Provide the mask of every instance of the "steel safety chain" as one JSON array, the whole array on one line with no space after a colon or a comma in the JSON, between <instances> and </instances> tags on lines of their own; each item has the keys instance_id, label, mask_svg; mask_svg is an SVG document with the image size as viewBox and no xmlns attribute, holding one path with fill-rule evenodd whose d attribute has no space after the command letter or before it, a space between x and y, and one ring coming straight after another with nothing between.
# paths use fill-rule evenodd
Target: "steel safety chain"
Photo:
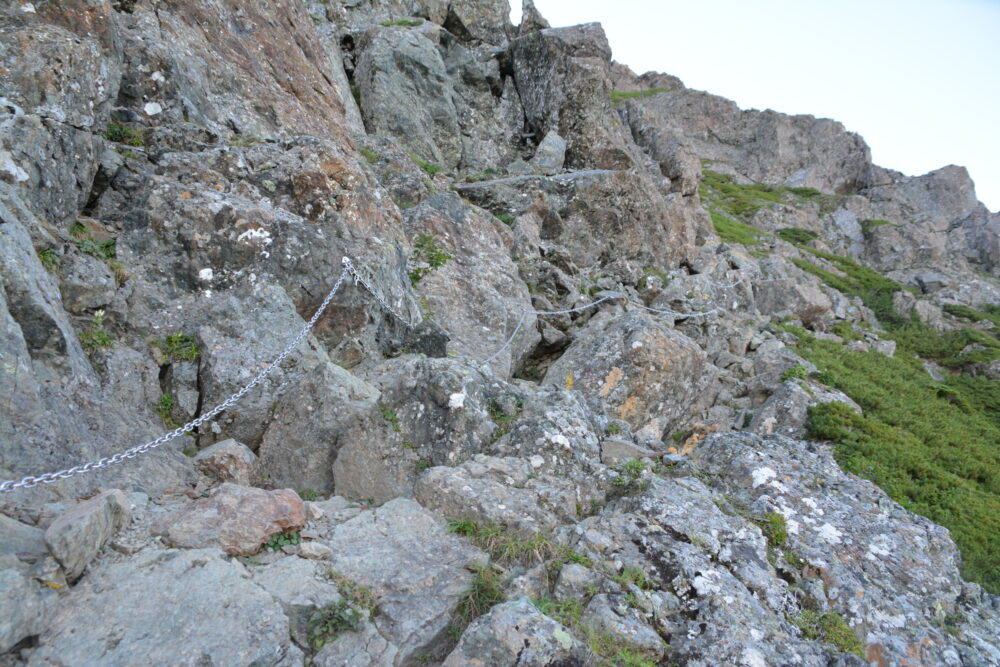
<instances>
[{"instance_id":1,"label":"steel safety chain","mask_svg":"<svg viewBox=\"0 0 1000 667\"><path fill-rule=\"evenodd\" d=\"M267 365L243 387L222 402L188 423L168 432L154 440L104 458L59 471L24 477L20 480L8 480L0 483L0 493L6 493L22 488L32 488L40 484L48 484L123 462L150 451L199 427L234 405L261 382L297 348L325 311L347 277L355 273L350 258L344 257L342 261L343 269L337 280L311 318L301 329L295 338Z\"/></svg>"},{"instance_id":2,"label":"steel safety chain","mask_svg":"<svg viewBox=\"0 0 1000 667\"><path fill-rule=\"evenodd\" d=\"M366 278L354 265L349 258L345 257L343 261L346 269L354 278L355 285L361 285L368 291L380 306L407 328L413 328L414 326L388 304L386 300L371 284Z\"/></svg>"}]
</instances>

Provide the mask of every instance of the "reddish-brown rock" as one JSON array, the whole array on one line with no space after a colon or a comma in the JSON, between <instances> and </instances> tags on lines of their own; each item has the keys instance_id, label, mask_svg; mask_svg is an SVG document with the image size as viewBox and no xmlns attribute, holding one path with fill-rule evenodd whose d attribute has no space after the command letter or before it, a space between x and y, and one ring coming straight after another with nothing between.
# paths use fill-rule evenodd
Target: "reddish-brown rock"
<instances>
[{"instance_id":1,"label":"reddish-brown rock","mask_svg":"<svg viewBox=\"0 0 1000 667\"><path fill-rule=\"evenodd\" d=\"M173 512L157 522L153 527L152 534L161 536L171 546L186 548L218 547L230 555L249 555L254 553L273 535L301 527L305 521L304 505L297 494L289 489L269 491L227 483L219 487L211 497L195 501L183 509Z\"/></svg>"}]
</instances>

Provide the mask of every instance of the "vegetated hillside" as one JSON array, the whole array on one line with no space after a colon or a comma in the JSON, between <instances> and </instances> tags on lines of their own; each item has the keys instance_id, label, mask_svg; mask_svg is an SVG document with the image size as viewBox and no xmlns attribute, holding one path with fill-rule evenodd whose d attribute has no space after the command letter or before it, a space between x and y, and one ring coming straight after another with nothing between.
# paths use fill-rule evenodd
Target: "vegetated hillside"
<instances>
[{"instance_id":1,"label":"vegetated hillside","mask_svg":"<svg viewBox=\"0 0 1000 667\"><path fill-rule=\"evenodd\" d=\"M5 664L315 664L319 665L1000 664L1000 218L980 205L966 170L952 166L913 178L872 164L866 143L833 120L744 110L662 73L635 74L615 61L599 24L552 29L528 0L515 27L505 0L306 2L51 0L0 7L0 365L0 479L0 599L0 650ZM27 477L99 461L43 481Z\"/></svg>"}]
</instances>

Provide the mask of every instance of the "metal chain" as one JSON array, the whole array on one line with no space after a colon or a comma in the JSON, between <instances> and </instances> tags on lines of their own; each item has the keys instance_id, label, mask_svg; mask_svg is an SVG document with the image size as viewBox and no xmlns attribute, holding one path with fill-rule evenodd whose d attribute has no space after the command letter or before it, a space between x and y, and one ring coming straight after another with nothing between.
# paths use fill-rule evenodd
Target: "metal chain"
<instances>
[{"instance_id":1,"label":"metal chain","mask_svg":"<svg viewBox=\"0 0 1000 667\"><path fill-rule=\"evenodd\" d=\"M8 493L20 488L32 488L40 484L48 484L116 464L148 452L200 426L234 405L261 382L297 348L325 311L347 277L353 273L353 266L349 258L344 257L342 263L344 267L336 282L312 317L302 328L294 339L278 354L276 358L240 389L222 402L193 420L165 434L154 440L104 458L59 471L24 477L20 480L8 480L0 483L0 493Z\"/></svg>"},{"instance_id":2,"label":"metal chain","mask_svg":"<svg viewBox=\"0 0 1000 667\"><path fill-rule=\"evenodd\" d=\"M355 284L364 286L368 292L372 295L381 307L388 312L406 327L411 329L415 326L405 319L395 309L394 310L382 296L357 269L353 264L349 258L345 257L343 261L346 269L353 276Z\"/></svg>"}]
</instances>

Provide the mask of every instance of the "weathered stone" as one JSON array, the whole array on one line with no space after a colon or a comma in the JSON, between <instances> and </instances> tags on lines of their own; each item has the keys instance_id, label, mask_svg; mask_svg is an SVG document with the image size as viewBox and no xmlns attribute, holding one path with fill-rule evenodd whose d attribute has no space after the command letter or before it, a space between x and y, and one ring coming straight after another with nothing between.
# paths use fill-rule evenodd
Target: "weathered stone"
<instances>
[{"instance_id":1,"label":"weathered stone","mask_svg":"<svg viewBox=\"0 0 1000 667\"><path fill-rule=\"evenodd\" d=\"M46 626L56 602L57 594L53 589L31 578L27 574L0 561L0 606L5 610L0 616L0 652L5 652L27 637L39 634Z\"/></svg>"},{"instance_id":2,"label":"weathered stone","mask_svg":"<svg viewBox=\"0 0 1000 667\"><path fill-rule=\"evenodd\" d=\"M198 452L193 459L196 468L222 482L230 482L245 486L249 485L254 474L257 457L249 448L233 439L228 439L214 444Z\"/></svg>"},{"instance_id":3,"label":"weathered stone","mask_svg":"<svg viewBox=\"0 0 1000 667\"><path fill-rule=\"evenodd\" d=\"M612 465L621 463L631 460L656 457L658 453L645 447L640 446L630 441L617 438L605 438L601 443L601 461L608 465Z\"/></svg>"},{"instance_id":4,"label":"weathered stone","mask_svg":"<svg viewBox=\"0 0 1000 667\"><path fill-rule=\"evenodd\" d=\"M485 565L487 556L448 532L442 522L411 500L396 499L335 527L326 542L333 550L330 566L336 573L371 590L380 611L374 620L381 636L399 648L395 663L403 663L421 655L437 656L447 645L447 626L460 598L472 582L474 576L468 568Z\"/></svg>"},{"instance_id":5,"label":"weathered stone","mask_svg":"<svg viewBox=\"0 0 1000 667\"><path fill-rule=\"evenodd\" d=\"M305 558L315 560L325 560L333 553L330 549L324 545L317 542L305 542L299 545L299 555Z\"/></svg>"},{"instance_id":6,"label":"weathered stone","mask_svg":"<svg viewBox=\"0 0 1000 667\"><path fill-rule=\"evenodd\" d=\"M615 599L605 594L600 594L593 597L584 611L582 621L599 632L612 636L619 642L630 647L635 651L654 660L662 659L668 648L662 638L646 624L640 614L625 601Z\"/></svg>"},{"instance_id":7,"label":"weathered stone","mask_svg":"<svg viewBox=\"0 0 1000 667\"><path fill-rule=\"evenodd\" d=\"M162 536L169 545L185 548L217 547L230 555L250 555L256 553L271 536L302 527L305 521L303 505L297 494L289 489L270 491L226 483L216 489L210 497L197 500L159 520L152 528L152 534Z\"/></svg>"},{"instance_id":8,"label":"weathered stone","mask_svg":"<svg viewBox=\"0 0 1000 667\"><path fill-rule=\"evenodd\" d=\"M0 555L12 555L23 561L32 562L46 555L47 549L43 537L44 531L36 527L27 525L0 513Z\"/></svg>"},{"instance_id":9,"label":"weathered stone","mask_svg":"<svg viewBox=\"0 0 1000 667\"><path fill-rule=\"evenodd\" d=\"M593 335L584 335L565 352L548 370L543 384L550 386L568 384L570 376L574 388L582 392L594 410L608 410L614 417L628 421L636 430L652 424L651 436L660 440L666 430L687 415L687 409L708 383L704 373L706 365L705 353L691 340L676 330L667 327L648 314L634 311L607 322L607 327L592 319Z\"/></svg>"},{"instance_id":10,"label":"weathered stone","mask_svg":"<svg viewBox=\"0 0 1000 667\"><path fill-rule=\"evenodd\" d=\"M303 648L308 648L308 621L311 614L322 607L339 602L341 598L336 585L326 577L326 571L311 561L293 557L286 557L266 566L252 568L253 581L280 603L288 620L290 633L298 645Z\"/></svg>"},{"instance_id":11,"label":"weathered stone","mask_svg":"<svg viewBox=\"0 0 1000 667\"><path fill-rule=\"evenodd\" d=\"M554 131L550 130L539 144L531 160L531 164L542 173L546 175L553 175L559 173L563 168L567 144L565 140Z\"/></svg>"},{"instance_id":12,"label":"weathered stone","mask_svg":"<svg viewBox=\"0 0 1000 667\"><path fill-rule=\"evenodd\" d=\"M111 490L71 507L61 514L56 519L45 531L44 540L49 550L65 570L68 578L72 580L80 576L105 543L117 532L127 525L131 519L130 505L122 492L118 490Z\"/></svg>"},{"instance_id":13,"label":"weathered stone","mask_svg":"<svg viewBox=\"0 0 1000 667\"><path fill-rule=\"evenodd\" d=\"M147 665L194 664L204 660L217 664L265 664L289 666L301 663L303 653L290 642L289 623L278 602L251 581L244 567L215 549L184 551L147 549L128 562L103 564L73 589L51 617L40 638L41 646L30 656L33 665L140 662Z\"/></svg>"},{"instance_id":14,"label":"weathered stone","mask_svg":"<svg viewBox=\"0 0 1000 667\"><path fill-rule=\"evenodd\" d=\"M465 630L458 645L442 664L448 667L463 667L467 665L524 666L540 667L557 664L563 665L584 664L592 657L586 647L562 625L539 612L527 598L522 598L495 606L489 613L476 620Z\"/></svg>"}]
</instances>

